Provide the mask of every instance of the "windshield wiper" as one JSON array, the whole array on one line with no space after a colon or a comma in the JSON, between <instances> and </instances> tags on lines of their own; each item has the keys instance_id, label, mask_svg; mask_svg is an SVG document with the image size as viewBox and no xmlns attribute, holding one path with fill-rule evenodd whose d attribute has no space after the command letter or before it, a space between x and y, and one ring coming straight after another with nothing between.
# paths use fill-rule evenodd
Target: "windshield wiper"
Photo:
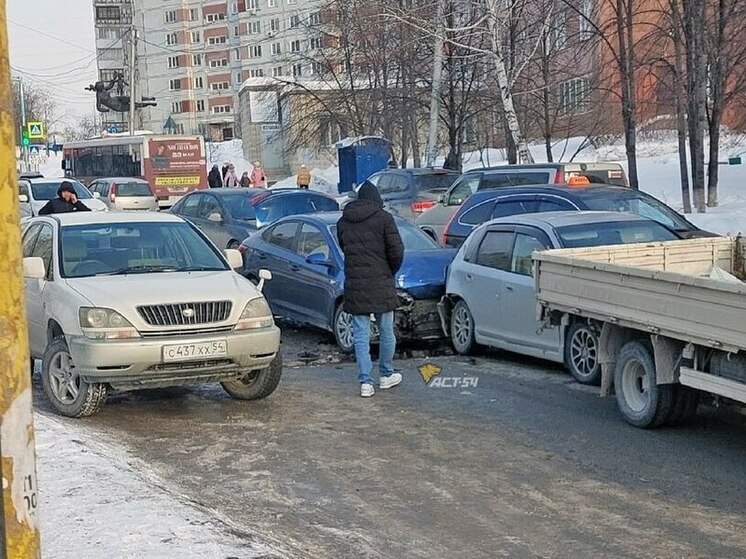
<instances>
[{"instance_id":1,"label":"windshield wiper","mask_svg":"<svg viewBox=\"0 0 746 559\"><path fill-rule=\"evenodd\" d=\"M132 266L126 267L112 271L99 273L94 275L100 276L111 275L116 275L139 274L157 272L172 272L179 271L179 269L172 266L159 266L155 265L147 266L142 265L140 266Z\"/></svg>"},{"instance_id":2,"label":"windshield wiper","mask_svg":"<svg viewBox=\"0 0 746 559\"><path fill-rule=\"evenodd\" d=\"M226 271L221 268L217 268L213 266L191 266L189 267L185 267L179 268L173 271L183 272L204 271Z\"/></svg>"}]
</instances>

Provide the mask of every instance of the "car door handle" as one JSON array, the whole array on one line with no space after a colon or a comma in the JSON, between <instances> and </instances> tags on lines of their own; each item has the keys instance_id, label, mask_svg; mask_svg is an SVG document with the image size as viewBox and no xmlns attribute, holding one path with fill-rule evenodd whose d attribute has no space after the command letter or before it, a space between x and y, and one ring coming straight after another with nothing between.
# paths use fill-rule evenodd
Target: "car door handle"
<instances>
[{"instance_id":1,"label":"car door handle","mask_svg":"<svg viewBox=\"0 0 746 559\"><path fill-rule=\"evenodd\" d=\"M470 281L469 282L473 280L473 276L470 274L466 274L465 277L466 281Z\"/></svg>"},{"instance_id":2,"label":"car door handle","mask_svg":"<svg viewBox=\"0 0 746 559\"><path fill-rule=\"evenodd\" d=\"M514 287L509 285L507 285L505 286L506 290L511 292L514 291Z\"/></svg>"}]
</instances>

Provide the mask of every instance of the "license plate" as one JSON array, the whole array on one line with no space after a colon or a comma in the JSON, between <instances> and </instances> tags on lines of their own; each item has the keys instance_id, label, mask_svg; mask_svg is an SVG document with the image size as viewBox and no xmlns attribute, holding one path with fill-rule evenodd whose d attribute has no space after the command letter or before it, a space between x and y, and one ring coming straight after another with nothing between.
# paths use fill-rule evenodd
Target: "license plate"
<instances>
[{"instance_id":1,"label":"license plate","mask_svg":"<svg viewBox=\"0 0 746 559\"><path fill-rule=\"evenodd\" d=\"M225 356L227 353L227 341L219 341L188 344L168 345L163 347L163 362L185 361L205 359L209 359L215 357Z\"/></svg>"}]
</instances>

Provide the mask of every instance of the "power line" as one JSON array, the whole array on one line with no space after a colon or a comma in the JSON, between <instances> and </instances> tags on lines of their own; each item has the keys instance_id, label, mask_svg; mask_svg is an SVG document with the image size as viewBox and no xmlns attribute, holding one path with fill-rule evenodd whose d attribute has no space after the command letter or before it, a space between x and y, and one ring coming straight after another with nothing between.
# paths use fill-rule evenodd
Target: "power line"
<instances>
[{"instance_id":1,"label":"power line","mask_svg":"<svg viewBox=\"0 0 746 559\"><path fill-rule=\"evenodd\" d=\"M64 39L47 33L35 28L8 19L9 23L17 26L34 32L35 34L44 36L58 41L86 52L95 54L95 50L88 49L77 44L71 42Z\"/></svg>"}]
</instances>

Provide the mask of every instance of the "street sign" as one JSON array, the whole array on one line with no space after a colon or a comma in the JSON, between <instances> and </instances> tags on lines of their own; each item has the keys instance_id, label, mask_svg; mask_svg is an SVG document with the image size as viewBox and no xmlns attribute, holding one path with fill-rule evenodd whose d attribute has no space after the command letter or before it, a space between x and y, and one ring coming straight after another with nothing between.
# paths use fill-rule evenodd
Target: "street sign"
<instances>
[{"instance_id":1,"label":"street sign","mask_svg":"<svg viewBox=\"0 0 746 559\"><path fill-rule=\"evenodd\" d=\"M42 122L28 122L27 127L29 138L34 139L45 138L44 123Z\"/></svg>"},{"instance_id":2,"label":"street sign","mask_svg":"<svg viewBox=\"0 0 746 559\"><path fill-rule=\"evenodd\" d=\"M40 152L39 146L35 145L29 147L29 153L32 155L38 155Z\"/></svg>"},{"instance_id":3,"label":"street sign","mask_svg":"<svg viewBox=\"0 0 746 559\"><path fill-rule=\"evenodd\" d=\"M169 116L165 123L163 127L164 131L168 130L169 132L173 132L176 128L176 123L172 117L173 116Z\"/></svg>"}]
</instances>

